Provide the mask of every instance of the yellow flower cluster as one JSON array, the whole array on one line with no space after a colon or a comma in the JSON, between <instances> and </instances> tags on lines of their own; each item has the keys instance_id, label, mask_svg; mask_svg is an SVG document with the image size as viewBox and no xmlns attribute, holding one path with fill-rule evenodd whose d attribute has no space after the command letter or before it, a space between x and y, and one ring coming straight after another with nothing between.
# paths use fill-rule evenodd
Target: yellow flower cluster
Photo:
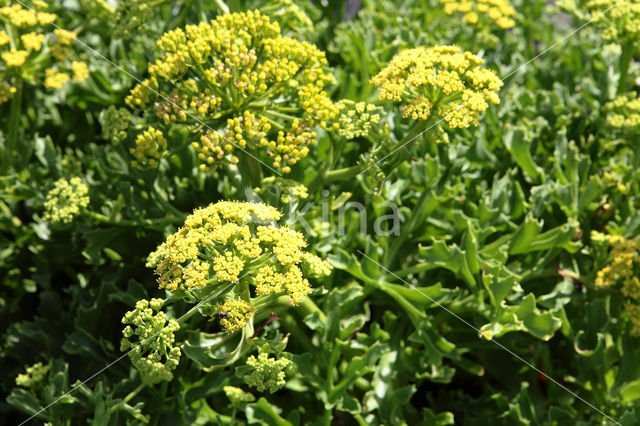
<instances>
[{"instance_id":1,"label":"yellow flower cluster","mask_svg":"<svg viewBox=\"0 0 640 426\"><path fill-rule=\"evenodd\" d=\"M148 266L155 267L160 288L172 291L182 288L186 290L202 288L210 284L227 283L241 283L254 285L256 296L287 293L292 304L298 304L311 292L311 287L298 265L305 259L306 242L302 234L287 227L278 227L275 222L281 218L281 213L274 208L261 203L223 201L196 210L186 219L183 227L173 234L148 257ZM220 322L228 332L241 328L254 312L242 303L250 303L244 295L242 299L227 300L219 309L225 318Z\"/></svg>"},{"instance_id":2,"label":"yellow flower cluster","mask_svg":"<svg viewBox=\"0 0 640 426\"><path fill-rule=\"evenodd\" d=\"M280 35L280 26L256 10L244 13L224 14L209 23L204 22L165 33L157 43L163 54L149 67L150 77L132 90L126 101L131 108L142 110L153 109L159 122L165 125L177 122L189 125L194 134L193 147L196 151L203 171L210 170L221 164L235 163L239 160L234 154L237 149L247 150L271 162L272 166L286 173L291 171L291 167L309 153L309 146L317 143L315 126L324 126L336 113L336 109L324 89L335 80L328 70L325 55L313 45ZM201 123L206 123L211 129L204 129Z\"/></svg>"},{"instance_id":3,"label":"yellow flower cluster","mask_svg":"<svg viewBox=\"0 0 640 426\"><path fill-rule=\"evenodd\" d=\"M167 142L162 132L152 127L139 134L135 141L135 147L130 148L130 154L135 158L132 162L133 166L141 169L157 167L159 159L163 156L167 148Z\"/></svg>"},{"instance_id":4,"label":"yellow flower cluster","mask_svg":"<svg viewBox=\"0 0 640 426\"><path fill-rule=\"evenodd\" d=\"M604 106L604 111L607 112L607 124L618 133L625 135L630 135L637 134L640 130L640 99L635 92L629 92L619 96Z\"/></svg>"},{"instance_id":5,"label":"yellow flower cluster","mask_svg":"<svg viewBox=\"0 0 640 426\"><path fill-rule=\"evenodd\" d=\"M503 29L508 29L515 26L514 18L516 13L514 8L511 5L508 0L440 0L446 14L450 15L457 14L462 14L465 21L474 26L485 26L483 22L487 19Z\"/></svg>"},{"instance_id":6,"label":"yellow flower cluster","mask_svg":"<svg viewBox=\"0 0 640 426\"><path fill-rule=\"evenodd\" d=\"M81 211L89 205L88 188L79 177L73 177L68 182L65 178L60 179L54 183L54 188L48 192L44 206L45 208L44 220L53 223L70 223Z\"/></svg>"},{"instance_id":7,"label":"yellow flower cluster","mask_svg":"<svg viewBox=\"0 0 640 426\"><path fill-rule=\"evenodd\" d=\"M585 18L594 23L603 29L603 39L613 41L635 44L640 36L640 2L637 0L588 0L585 5L589 13Z\"/></svg>"},{"instance_id":8,"label":"yellow flower cluster","mask_svg":"<svg viewBox=\"0 0 640 426\"><path fill-rule=\"evenodd\" d=\"M630 335L636 337L640 337L640 305L630 303L625 306L625 310L630 321L631 322Z\"/></svg>"},{"instance_id":9,"label":"yellow flower cluster","mask_svg":"<svg viewBox=\"0 0 640 426\"><path fill-rule=\"evenodd\" d=\"M70 80L68 71L72 71L74 81L85 81L89 75L86 63L79 61L66 63L72 54L71 47L76 39L76 34L70 31L59 29L50 32L50 24L54 23L58 18L56 14L48 12L49 3L37 0L32 2L33 10L16 3L0 8L0 81L4 81L0 90L0 103L7 102L16 90L14 85L18 79L33 85L39 85L43 84L45 88L58 89Z\"/></svg>"},{"instance_id":10,"label":"yellow flower cluster","mask_svg":"<svg viewBox=\"0 0 640 426\"><path fill-rule=\"evenodd\" d=\"M611 263L598 271L595 281L595 285L599 287L608 287L616 285L623 281L623 292L636 293L630 289L634 283L633 279L635 275L635 262L640 263L640 242L623 238L619 236L609 236L608 241L611 247L610 255L611 259ZM637 279L635 282L640 283ZM624 290L627 286L628 290Z\"/></svg>"},{"instance_id":11,"label":"yellow flower cluster","mask_svg":"<svg viewBox=\"0 0 640 426\"><path fill-rule=\"evenodd\" d=\"M611 262L596 273L595 286L608 288L621 285L620 290L621 294L630 301L625 305L625 309L631 323L630 334L633 336L640 336L640 280L638 277L640 262L640 241L631 240L618 236L604 236L604 239L608 242L611 247L610 254Z\"/></svg>"},{"instance_id":12,"label":"yellow flower cluster","mask_svg":"<svg viewBox=\"0 0 640 426\"><path fill-rule=\"evenodd\" d=\"M60 71L55 68L50 68L45 71L45 80L44 85L46 88L59 89L67 83L70 78L68 74Z\"/></svg>"},{"instance_id":13,"label":"yellow flower cluster","mask_svg":"<svg viewBox=\"0 0 640 426\"><path fill-rule=\"evenodd\" d=\"M427 120L433 117L442 117L450 127L467 127L478 124L479 114L487 109L489 105L499 103L498 91L503 84L494 71L480 67L484 60L471 53L463 52L456 46L439 46L430 48L422 47L404 50L397 54L383 70L371 79L372 83L380 87L380 99L404 102L402 113L405 118L410 117L416 120Z\"/></svg>"},{"instance_id":14,"label":"yellow flower cluster","mask_svg":"<svg viewBox=\"0 0 640 426\"><path fill-rule=\"evenodd\" d=\"M73 61L71 65L71 70L73 74L73 80L77 82L81 82L85 80L89 77L89 71L86 63L81 61Z\"/></svg>"},{"instance_id":15,"label":"yellow flower cluster","mask_svg":"<svg viewBox=\"0 0 640 426\"><path fill-rule=\"evenodd\" d=\"M255 310L249 303L241 299L227 299L223 304L219 306L219 315L221 318L220 323L225 329L226 333L231 333L243 328L246 323L253 317Z\"/></svg>"},{"instance_id":16,"label":"yellow flower cluster","mask_svg":"<svg viewBox=\"0 0 640 426\"><path fill-rule=\"evenodd\" d=\"M26 59L29 54L27 51L21 50L11 50L4 52L0 55L5 62L7 66L12 67L19 67L23 65Z\"/></svg>"}]
</instances>

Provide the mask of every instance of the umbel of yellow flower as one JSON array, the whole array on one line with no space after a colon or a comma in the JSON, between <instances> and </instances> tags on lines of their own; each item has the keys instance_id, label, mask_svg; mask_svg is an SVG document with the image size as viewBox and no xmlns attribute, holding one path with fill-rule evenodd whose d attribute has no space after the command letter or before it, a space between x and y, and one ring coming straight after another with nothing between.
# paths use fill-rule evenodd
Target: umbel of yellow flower
<instances>
[{"instance_id":1,"label":"umbel of yellow flower","mask_svg":"<svg viewBox=\"0 0 640 426\"><path fill-rule=\"evenodd\" d=\"M29 54L29 52L22 50L11 50L4 52L0 55L5 62L7 66L12 67L19 67L23 65L25 61Z\"/></svg>"},{"instance_id":2,"label":"umbel of yellow flower","mask_svg":"<svg viewBox=\"0 0 640 426\"><path fill-rule=\"evenodd\" d=\"M494 23L499 27L503 29L508 29L515 26L514 17L516 13L514 9L510 4L508 0L467 0L463 1L457 0L440 0L444 7L445 13L449 15L458 14L462 14L465 21L475 26L481 26L484 21L488 20Z\"/></svg>"},{"instance_id":3,"label":"umbel of yellow flower","mask_svg":"<svg viewBox=\"0 0 640 426\"><path fill-rule=\"evenodd\" d=\"M33 10L14 2L11 6L0 7L0 80L4 81L0 90L0 103L6 102L15 90L12 86L13 80L21 76L23 81L29 84L38 85L44 83L44 87L50 89L58 89L64 86L69 80L72 72L74 81L84 81L88 76L88 70L86 64L80 61L68 61L74 54L72 47L77 36L74 32L57 28L49 35L50 25L58 18L55 14L47 12L49 5L46 1L35 0L28 3ZM2 68L9 72L3 73Z\"/></svg>"},{"instance_id":4,"label":"umbel of yellow flower","mask_svg":"<svg viewBox=\"0 0 640 426\"><path fill-rule=\"evenodd\" d=\"M44 87L54 89L59 89L64 86L64 84L68 82L70 78L69 75L54 68L50 68L45 71L45 78Z\"/></svg>"},{"instance_id":5,"label":"umbel of yellow flower","mask_svg":"<svg viewBox=\"0 0 640 426\"><path fill-rule=\"evenodd\" d=\"M607 112L607 123L615 132L625 136L632 136L640 133L640 100L636 92L629 92L619 96L604 106L604 111Z\"/></svg>"},{"instance_id":6,"label":"umbel of yellow flower","mask_svg":"<svg viewBox=\"0 0 640 426\"><path fill-rule=\"evenodd\" d=\"M634 280L636 273L636 268L640 262L640 242L635 240L631 240L618 236L609 236L608 241L611 247L610 257L612 262L598 271L595 281L596 286L601 287L610 287L622 283L624 286L622 291L628 295L637 294L640 299L640 281ZM637 289L631 289L637 285Z\"/></svg>"},{"instance_id":7,"label":"umbel of yellow flower","mask_svg":"<svg viewBox=\"0 0 640 426\"><path fill-rule=\"evenodd\" d=\"M595 283L596 287L609 288L619 287L621 293L627 300L625 310L631 325L630 330L630 334L636 337L640 337L640 280L638 277L640 273L640 241L627 239L619 236L608 236L596 233L592 233L592 240L596 241L601 240L607 241L611 247L609 255L611 262L598 271L596 276Z\"/></svg>"},{"instance_id":8,"label":"umbel of yellow flower","mask_svg":"<svg viewBox=\"0 0 640 426\"><path fill-rule=\"evenodd\" d=\"M157 166L159 160L165 152L167 147L167 142L161 131L151 127L150 127L142 133L137 136L135 143L135 147L130 149L130 152L135 159L131 162L135 167L144 168Z\"/></svg>"},{"instance_id":9,"label":"umbel of yellow flower","mask_svg":"<svg viewBox=\"0 0 640 426\"><path fill-rule=\"evenodd\" d=\"M594 23L603 29L603 39L625 43L637 44L637 41L640 36L640 1L636 0L588 0L584 5L589 12L585 18ZM572 2L565 0L565 4Z\"/></svg>"},{"instance_id":10,"label":"umbel of yellow flower","mask_svg":"<svg viewBox=\"0 0 640 426\"><path fill-rule=\"evenodd\" d=\"M418 120L427 120L433 117L440 117L446 121L450 127L467 127L478 124L479 114L487 109L489 105L499 103L498 91L503 84L494 71L481 67L483 60L471 53L462 51L458 46L439 46L430 48L422 47L404 50L397 54L383 70L371 79L372 83L380 88L380 99L403 102L402 116Z\"/></svg>"},{"instance_id":11,"label":"umbel of yellow flower","mask_svg":"<svg viewBox=\"0 0 640 426\"><path fill-rule=\"evenodd\" d=\"M282 216L278 210L262 203L223 201L195 210L185 221L184 226L174 233L149 256L147 265L155 268L160 288L173 291L178 289L191 290L212 286L232 284L247 286L252 284L256 296L287 294L292 304L299 304L311 291L310 283L304 276L300 266L305 256L306 241L302 234L285 226L279 228L276 223ZM230 299L219 306L222 317L221 323L228 333L242 328L253 313L247 293L241 299Z\"/></svg>"},{"instance_id":12,"label":"umbel of yellow flower","mask_svg":"<svg viewBox=\"0 0 640 426\"><path fill-rule=\"evenodd\" d=\"M129 106L140 111L152 110L160 124L154 126L159 129L174 123L185 125L192 131L193 147L198 155L201 171L210 170L223 163L236 163L239 149L246 150L271 163L274 168L289 172L294 164L309 153L309 147L316 143L316 126L324 126L336 113L336 109L323 88L334 81L328 69L325 55L313 45L280 35L280 26L256 10L243 13L221 15L209 23L204 22L168 32L156 43L163 53L149 68L149 78L134 88L126 101Z\"/></svg>"},{"instance_id":13,"label":"umbel of yellow flower","mask_svg":"<svg viewBox=\"0 0 640 426\"><path fill-rule=\"evenodd\" d=\"M241 299L229 299L219 306L220 323L229 334L240 329L247 323L247 321L253 317L255 310L251 304Z\"/></svg>"}]
</instances>

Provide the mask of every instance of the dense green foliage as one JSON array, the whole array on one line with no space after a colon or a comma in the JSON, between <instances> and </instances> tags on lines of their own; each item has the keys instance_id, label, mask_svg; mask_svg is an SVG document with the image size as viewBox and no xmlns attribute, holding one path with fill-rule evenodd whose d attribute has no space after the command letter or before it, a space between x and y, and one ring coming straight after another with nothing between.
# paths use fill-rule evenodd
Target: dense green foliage
<instances>
[{"instance_id":1,"label":"dense green foliage","mask_svg":"<svg viewBox=\"0 0 640 426\"><path fill-rule=\"evenodd\" d=\"M549 6L545 0L385 0L298 2L287 0L153 0L0 0L0 371L0 424L45 423L55 425L298 424L640 425L640 259L640 149L640 101L637 96L640 1L565 0Z\"/></svg>"}]
</instances>

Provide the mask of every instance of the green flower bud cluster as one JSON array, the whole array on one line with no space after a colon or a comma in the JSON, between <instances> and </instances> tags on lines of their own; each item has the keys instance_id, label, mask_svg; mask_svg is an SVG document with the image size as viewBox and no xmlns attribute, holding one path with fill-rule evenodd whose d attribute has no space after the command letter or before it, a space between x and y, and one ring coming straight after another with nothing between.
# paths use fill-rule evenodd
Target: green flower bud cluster
<instances>
[{"instance_id":1,"label":"green flower bud cluster","mask_svg":"<svg viewBox=\"0 0 640 426\"><path fill-rule=\"evenodd\" d=\"M606 40L635 44L640 36L640 2L637 0L588 0L585 5L589 12L588 19L603 29L603 33L602 38Z\"/></svg>"},{"instance_id":2,"label":"green flower bud cluster","mask_svg":"<svg viewBox=\"0 0 640 426\"><path fill-rule=\"evenodd\" d=\"M302 258L302 268L305 274L310 277L315 279L319 279L324 278L330 275L333 269L333 267L330 263L311 253L305 252Z\"/></svg>"},{"instance_id":3,"label":"green flower bud cluster","mask_svg":"<svg viewBox=\"0 0 640 426\"><path fill-rule=\"evenodd\" d=\"M239 408L245 404L254 401L255 397L251 393L243 391L243 390L237 387L231 386L224 386L223 390L230 401L232 407Z\"/></svg>"},{"instance_id":4,"label":"green flower bud cluster","mask_svg":"<svg viewBox=\"0 0 640 426\"><path fill-rule=\"evenodd\" d=\"M277 359L269 356L268 352L260 352L257 358L253 355L248 358L246 362L248 369L248 374L244 376L245 382L250 386L255 388L260 392L268 391L269 393L273 393L282 388L286 384L285 375L285 369L293 362L286 358Z\"/></svg>"},{"instance_id":5,"label":"green flower bud cluster","mask_svg":"<svg viewBox=\"0 0 640 426\"><path fill-rule=\"evenodd\" d=\"M292 0L274 0L260 6L259 8L261 12L283 23L287 27L282 29L292 30L297 33L302 32L311 32L314 28L314 24L302 7L297 4Z\"/></svg>"},{"instance_id":6,"label":"green flower bud cluster","mask_svg":"<svg viewBox=\"0 0 640 426\"><path fill-rule=\"evenodd\" d=\"M375 105L362 102L356 102L349 100L342 100L336 103L336 107L339 112L336 129L338 135L350 140L359 137L366 137L380 121L380 116Z\"/></svg>"},{"instance_id":7,"label":"green flower bud cluster","mask_svg":"<svg viewBox=\"0 0 640 426\"><path fill-rule=\"evenodd\" d=\"M118 144L124 140L127 136L127 130L129 129L131 121L131 114L126 108L118 108L112 105L104 111L102 119L103 123L103 134L105 138L115 144Z\"/></svg>"},{"instance_id":8,"label":"green flower bud cluster","mask_svg":"<svg viewBox=\"0 0 640 426\"><path fill-rule=\"evenodd\" d=\"M132 0L126 0L124 1L118 1L118 6L115 12L112 22L113 33L115 38L122 38L127 39L132 37L132 35L137 34L146 27L146 23L153 17L154 8L161 5L166 1Z\"/></svg>"},{"instance_id":9,"label":"green flower bud cluster","mask_svg":"<svg viewBox=\"0 0 640 426\"><path fill-rule=\"evenodd\" d=\"M49 370L49 365L44 365L40 362L26 368L26 373L18 375L15 381L17 386L21 386L27 388L32 388L40 384L45 378Z\"/></svg>"},{"instance_id":10,"label":"green flower bud cluster","mask_svg":"<svg viewBox=\"0 0 640 426\"><path fill-rule=\"evenodd\" d=\"M52 224L59 223L69 223L89 205L88 188L79 177L73 177L68 182L65 178L60 179L54 183L54 187L47 195L46 200L44 205L45 209L44 219Z\"/></svg>"},{"instance_id":11,"label":"green flower bud cluster","mask_svg":"<svg viewBox=\"0 0 640 426\"><path fill-rule=\"evenodd\" d=\"M266 197L269 195L274 195L277 201L283 204L288 204L307 199L308 195L307 187L295 181L289 179L271 176L262 179L260 186L255 189L256 194Z\"/></svg>"},{"instance_id":12,"label":"green flower bud cluster","mask_svg":"<svg viewBox=\"0 0 640 426\"><path fill-rule=\"evenodd\" d=\"M168 319L165 313L160 310L164 303L162 299L155 298L150 300L139 300L134 310L126 313L121 322L127 326L123 329L123 338L121 342L121 351L131 350L129 354L133 364L139 371L143 382L152 385L164 380L169 382L173 377L172 371L178 366L181 354L180 348L175 345L175 333L181 327L175 319Z\"/></svg>"},{"instance_id":13,"label":"green flower bud cluster","mask_svg":"<svg viewBox=\"0 0 640 426\"><path fill-rule=\"evenodd\" d=\"M619 96L604 106L604 111L607 112L607 125L614 130L614 132L623 136L637 135L640 131L640 100L636 92L629 92Z\"/></svg>"}]
</instances>

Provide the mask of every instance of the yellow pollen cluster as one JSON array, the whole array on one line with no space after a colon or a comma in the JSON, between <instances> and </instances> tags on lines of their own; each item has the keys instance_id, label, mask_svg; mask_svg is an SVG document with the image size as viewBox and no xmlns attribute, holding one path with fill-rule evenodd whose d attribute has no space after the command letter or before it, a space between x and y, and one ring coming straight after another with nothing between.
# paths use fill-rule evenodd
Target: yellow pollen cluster
<instances>
[{"instance_id":1,"label":"yellow pollen cluster","mask_svg":"<svg viewBox=\"0 0 640 426\"><path fill-rule=\"evenodd\" d=\"M489 20L502 29L508 29L515 26L514 18L516 14L515 10L511 5L508 0L467 0L463 1L455 0L440 0L446 14L450 15L457 14L462 14L465 21L474 26L482 26L483 21Z\"/></svg>"},{"instance_id":2,"label":"yellow pollen cluster","mask_svg":"<svg viewBox=\"0 0 640 426\"><path fill-rule=\"evenodd\" d=\"M498 91L503 84L494 71L480 67L484 61L472 53L464 52L457 46L439 46L430 48L422 47L400 51L383 70L371 79L372 83L379 87L381 99L403 102L402 113L405 118L409 117L416 120L426 120L432 117L442 117L450 127L467 127L478 124L479 114L487 109L489 105L499 103Z\"/></svg>"},{"instance_id":3,"label":"yellow pollen cluster","mask_svg":"<svg viewBox=\"0 0 640 426\"><path fill-rule=\"evenodd\" d=\"M337 110L324 88L335 81L328 69L325 55L313 45L280 35L280 26L256 10L243 13L225 14L208 23L204 22L165 33L157 42L162 54L149 68L149 79L135 87L125 101L131 108L142 110L153 109L157 120L166 126L175 121L192 126L195 139L192 145L201 163L200 170L209 171L221 164L238 163L236 150L246 150L270 162L273 167L286 173L291 171L291 167L310 152L308 147L317 143L316 126L325 127L327 122L336 115ZM203 128L202 122L215 123L214 130Z\"/></svg>"},{"instance_id":4,"label":"yellow pollen cluster","mask_svg":"<svg viewBox=\"0 0 640 426\"><path fill-rule=\"evenodd\" d=\"M223 304L219 306L219 313L221 318L220 323L225 329L226 333L231 333L243 328L249 319L250 320L253 316L256 310L247 302L240 299L227 299Z\"/></svg>"}]
</instances>

